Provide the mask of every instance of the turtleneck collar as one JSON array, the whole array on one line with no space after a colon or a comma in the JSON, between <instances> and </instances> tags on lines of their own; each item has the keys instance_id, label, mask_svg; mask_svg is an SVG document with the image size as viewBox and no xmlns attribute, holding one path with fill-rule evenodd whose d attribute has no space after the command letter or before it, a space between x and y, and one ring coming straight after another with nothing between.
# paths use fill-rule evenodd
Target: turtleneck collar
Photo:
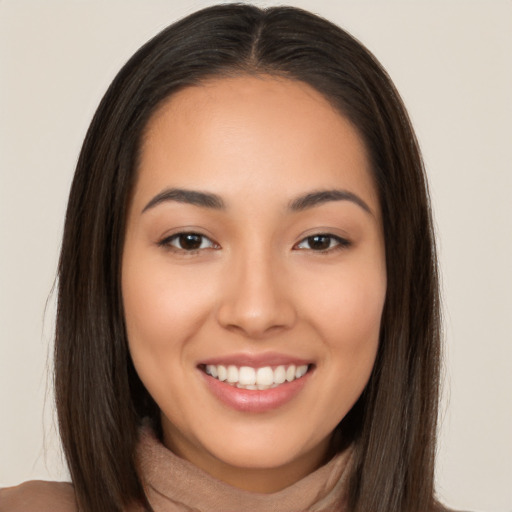
<instances>
[{"instance_id":1,"label":"turtleneck collar","mask_svg":"<svg viewBox=\"0 0 512 512\"><path fill-rule=\"evenodd\" d=\"M227 512L243 511L260 512L312 512L343 511L347 487L348 469L352 453L351 447L337 455L325 465L296 483L278 492L267 494L250 492L236 488L217 479L171 452L157 439L151 428L145 426L142 430L137 452L139 467L148 498L155 512L212 512L216 511Z\"/></svg>"}]
</instances>

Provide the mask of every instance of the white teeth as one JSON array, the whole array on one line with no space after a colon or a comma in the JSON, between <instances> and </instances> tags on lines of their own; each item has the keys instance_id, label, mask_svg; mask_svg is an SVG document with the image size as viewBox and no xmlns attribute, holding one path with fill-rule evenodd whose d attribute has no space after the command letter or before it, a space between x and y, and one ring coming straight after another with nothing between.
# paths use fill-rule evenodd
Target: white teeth
<instances>
[{"instance_id":1,"label":"white teeth","mask_svg":"<svg viewBox=\"0 0 512 512\"><path fill-rule=\"evenodd\" d=\"M254 368L244 366L239 369L238 383L242 385L255 385L256 383L256 372Z\"/></svg>"},{"instance_id":2,"label":"white teeth","mask_svg":"<svg viewBox=\"0 0 512 512\"><path fill-rule=\"evenodd\" d=\"M278 366L274 371L274 382L277 384L281 384L285 382L286 378L286 370L284 366Z\"/></svg>"},{"instance_id":3,"label":"white teeth","mask_svg":"<svg viewBox=\"0 0 512 512\"><path fill-rule=\"evenodd\" d=\"M218 365L217 367L217 371L218 375L217 376L218 380L223 381L225 381L227 378L227 371L226 367L222 365ZM208 366L214 366L212 365L208 365L207 368L207 373L215 377L215 375L213 375L213 373L208 372Z\"/></svg>"},{"instance_id":4,"label":"white teeth","mask_svg":"<svg viewBox=\"0 0 512 512\"><path fill-rule=\"evenodd\" d=\"M257 386L269 386L274 383L274 373L271 367L263 367L258 369L256 374Z\"/></svg>"},{"instance_id":5,"label":"white teeth","mask_svg":"<svg viewBox=\"0 0 512 512\"><path fill-rule=\"evenodd\" d=\"M296 368L295 377L295 378L299 378L303 376L307 371L307 365L303 365Z\"/></svg>"},{"instance_id":6,"label":"white teeth","mask_svg":"<svg viewBox=\"0 0 512 512\"><path fill-rule=\"evenodd\" d=\"M216 366L214 365L207 365L206 368L206 372L210 375L216 378L219 376L218 370ZM220 377L219 380L221 380Z\"/></svg>"},{"instance_id":7,"label":"white teeth","mask_svg":"<svg viewBox=\"0 0 512 512\"><path fill-rule=\"evenodd\" d=\"M286 371L286 380L289 382L295 379L295 373L296 369L295 365L292 365L288 367Z\"/></svg>"},{"instance_id":8,"label":"white teeth","mask_svg":"<svg viewBox=\"0 0 512 512\"><path fill-rule=\"evenodd\" d=\"M303 376L308 372L308 365L297 366L293 365L286 366L282 365L273 368L269 366L259 368L255 368L247 366L237 367L233 365L226 366L222 365L206 365L205 370L207 374L221 381L226 381L230 384L239 388L255 390L263 390L276 387L286 382L290 382Z\"/></svg>"},{"instance_id":9,"label":"white teeth","mask_svg":"<svg viewBox=\"0 0 512 512\"><path fill-rule=\"evenodd\" d=\"M255 385L245 385L238 383L235 386L238 388L243 389L256 390L259 388Z\"/></svg>"},{"instance_id":10,"label":"white teeth","mask_svg":"<svg viewBox=\"0 0 512 512\"><path fill-rule=\"evenodd\" d=\"M227 369L227 381L230 383L237 383L239 379L239 372L237 367L232 365L229 365Z\"/></svg>"}]
</instances>

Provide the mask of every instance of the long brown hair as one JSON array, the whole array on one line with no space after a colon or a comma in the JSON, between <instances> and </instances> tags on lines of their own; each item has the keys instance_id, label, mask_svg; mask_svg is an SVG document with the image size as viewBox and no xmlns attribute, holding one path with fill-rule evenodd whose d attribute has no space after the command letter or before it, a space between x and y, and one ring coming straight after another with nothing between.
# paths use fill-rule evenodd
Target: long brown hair
<instances>
[{"instance_id":1,"label":"long brown hair","mask_svg":"<svg viewBox=\"0 0 512 512\"><path fill-rule=\"evenodd\" d=\"M380 199L385 237L388 289L383 313L381 339L373 373L363 395L338 427L345 442L355 443L355 457L349 491L350 512L416 512L430 510L435 506L433 479L439 379L440 340L437 266L428 192L419 148L404 106L388 75L368 50L345 31L323 19L290 6L261 9L249 5L233 4L210 7L195 13L168 27L145 45L125 65L114 80L100 104L85 138L70 193L59 267L59 288L55 354L55 383L60 432L80 509L89 512L120 511L129 503L140 502L150 511L136 467L135 454L138 428L144 416L158 421L158 409L135 373L127 347L120 286L120 273L127 207L133 187L144 128L160 103L181 88L200 83L208 77L248 73L273 75L303 81L322 93L356 127L367 146Z\"/></svg>"}]
</instances>

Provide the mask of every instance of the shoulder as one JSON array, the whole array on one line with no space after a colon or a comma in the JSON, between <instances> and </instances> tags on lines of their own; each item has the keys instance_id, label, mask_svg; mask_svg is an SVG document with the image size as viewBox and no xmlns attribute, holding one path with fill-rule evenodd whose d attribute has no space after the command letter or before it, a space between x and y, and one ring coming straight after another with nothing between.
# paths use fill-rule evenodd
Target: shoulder
<instances>
[{"instance_id":1,"label":"shoulder","mask_svg":"<svg viewBox=\"0 0 512 512\"><path fill-rule=\"evenodd\" d=\"M76 512L77 508L72 484L65 482L33 481L29 481L17 486L0 489L0 512Z\"/></svg>"}]
</instances>

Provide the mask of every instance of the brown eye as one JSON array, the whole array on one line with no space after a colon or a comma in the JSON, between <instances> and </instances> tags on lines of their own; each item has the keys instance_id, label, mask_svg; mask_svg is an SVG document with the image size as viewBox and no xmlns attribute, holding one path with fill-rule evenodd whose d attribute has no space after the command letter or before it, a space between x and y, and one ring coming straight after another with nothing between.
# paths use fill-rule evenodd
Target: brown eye
<instances>
[{"instance_id":1,"label":"brown eye","mask_svg":"<svg viewBox=\"0 0 512 512\"><path fill-rule=\"evenodd\" d=\"M188 232L190 233L178 233L159 242L160 246L172 248L174 250L190 252L204 249L215 248L218 246L207 237L198 233Z\"/></svg>"},{"instance_id":2,"label":"brown eye","mask_svg":"<svg viewBox=\"0 0 512 512\"><path fill-rule=\"evenodd\" d=\"M331 234L318 234L307 237L300 242L295 248L303 250L305 249L314 251L319 252L325 252L331 250L331 249L348 247L351 243L347 240Z\"/></svg>"},{"instance_id":3,"label":"brown eye","mask_svg":"<svg viewBox=\"0 0 512 512\"><path fill-rule=\"evenodd\" d=\"M315 250L325 250L329 248L331 244L332 237L325 235L316 235L307 238L307 243L310 249Z\"/></svg>"},{"instance_id":4,"label":"brown eye","mask_svg":"<svg viewBox=\"0 0 512 512\"><path fill-rule=\"evenodd\" d=\"M192 233L183 234L179 235L176 241L179 248L186 250L198 250L201 246L203 237L200 235Z\"/></svg>"}]
</instances>

